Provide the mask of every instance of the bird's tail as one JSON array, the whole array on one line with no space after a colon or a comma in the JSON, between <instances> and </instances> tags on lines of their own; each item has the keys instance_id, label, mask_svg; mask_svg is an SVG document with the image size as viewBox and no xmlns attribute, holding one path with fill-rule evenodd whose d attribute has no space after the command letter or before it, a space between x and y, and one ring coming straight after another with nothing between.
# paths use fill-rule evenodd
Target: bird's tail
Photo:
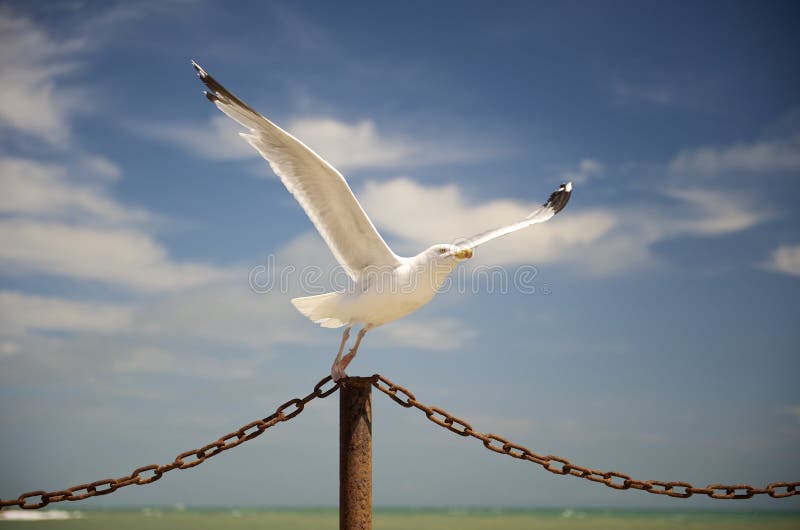
<instances>
[{"instance_id":1,"label":"bird's tail","mask_svg":"<svg viewBox=\"0 0 800 530\"><path fill-rule=\"evenodd\" d=\"M345 325L347 323L330 315L336 313L336 308L340 293L336 292L330 292L324 294L312 296L296 298L290 300L296 309L308 318L326 328L337 328Z\"/></svg>"}]
</instances>

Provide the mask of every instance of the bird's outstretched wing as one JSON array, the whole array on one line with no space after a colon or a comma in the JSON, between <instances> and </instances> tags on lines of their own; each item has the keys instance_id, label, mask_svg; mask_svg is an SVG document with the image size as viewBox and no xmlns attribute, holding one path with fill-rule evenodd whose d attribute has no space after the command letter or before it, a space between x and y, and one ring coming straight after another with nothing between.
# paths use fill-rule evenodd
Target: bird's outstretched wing
<instances>
[{"instance_id":1,"label":"bird's outstretched wing","mask_svg":"<svg viewBox=\"0 0 800 530\"><path fill-rule=\"evenodd\" d=\"M507 234L520 230L529 226L547 221L564 208L569 200L573 185L569 182L560 186L557 190L553 192L545 203L541 207L530 214L524 219L520 221L506 226L493 229L473 236L464 241L459 242L458 247L471 249L489 241Z\"/></svg>"},{"instance_id":2,"label":"bird's outstretched wing","mask_svg":"<svg viewBox=\"0 0 800 530\"><path fill-rule=\"evenodd\" d=\"M359 203L342 175L331 165L300 141L248 106L225 88L196 63L191 61L200 78L207 88L206 97L222 111L243 126L249 129L249 133L240 133L269 163L271 167L302 207L327 244L337 260L354 280L358 278L361 271L368 266L381 266L396 267L400 262L379 234Z\"/></svg>"}]
</instances>

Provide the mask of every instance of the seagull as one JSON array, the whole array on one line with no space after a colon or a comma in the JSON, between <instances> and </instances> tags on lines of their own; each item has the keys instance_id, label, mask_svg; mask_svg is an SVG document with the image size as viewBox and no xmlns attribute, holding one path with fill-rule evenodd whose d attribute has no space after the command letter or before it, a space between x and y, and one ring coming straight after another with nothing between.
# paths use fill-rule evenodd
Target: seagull
<instances>
[{"instance_id":1,"label":"seagull","mask_svg":"<svg viewBox=\"0 0 800 530\"><path fill-rule=\"evenodd\" d=\"M291 299L292 303L300 313L325 328L344 328L339 349L331 369L331 376L335 382L347 377L345 370L354 358L365 335L369 330L403 317L419 309L432 299L461 261L471 258L476 247L494 239L549 220L566 206L572 192L572 182L565 183L552 193L544 204L520 221L481 233L455 244L436 244L412 257L401 257L392 251L378 232L339 171L299 140L247 105L223 86L194 61L191 61L206 89L205 96L223 112L248 130L240 134L268 163L305 212L352 281L347 290ZM352 347L344 354L351 330L356 324L361 326Z\"/></svg>"}]
</instances>

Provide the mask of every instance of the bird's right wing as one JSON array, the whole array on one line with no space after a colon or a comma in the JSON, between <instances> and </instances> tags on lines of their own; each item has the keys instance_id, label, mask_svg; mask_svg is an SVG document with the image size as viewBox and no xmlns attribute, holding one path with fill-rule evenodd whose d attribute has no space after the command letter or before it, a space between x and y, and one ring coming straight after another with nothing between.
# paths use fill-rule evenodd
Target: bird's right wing
<instances>
[{"instance_id":1,"label":"bird's right wing","mask_svg":"<svg viewBox=\"0 0 800 530\"><path fill-rule=\"evenodd\" d=\"M191 61L208 90L206 95L220 110L246 128L250 129L249 133L240 133L269 163L271 167L304 210L327 244L337 260L355 281L363 270L366 266L395 267L401 263L379 234L359 203L342 175L331 165L297 139L248 106L220 84L196 63Z\"/></svg>"},{"instance_id":2,"label":"bird's right wing","mask_svg":"<svg viewBox=\"0 0 800 530\"><path fill-rule=\"evenodd\" d=\"M550 219L565 207L570 197L573 185L569 182L560 186L559 189L553 192L545 203L541 207L530 214L524 219L515 223L505 226L496 228L473 236L464 241L459 242L458 247L465 249L473 249L477 246L504 235L518 231L532 225L544 222Z\"/></svg>"}]
</instances>

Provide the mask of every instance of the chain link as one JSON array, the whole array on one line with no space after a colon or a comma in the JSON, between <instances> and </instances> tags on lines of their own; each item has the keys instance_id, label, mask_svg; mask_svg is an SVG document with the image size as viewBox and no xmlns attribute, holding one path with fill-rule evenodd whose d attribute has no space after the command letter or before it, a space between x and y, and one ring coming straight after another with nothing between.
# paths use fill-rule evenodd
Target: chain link
<instances>
[{"instance_id":1,"label":"chain link","mask_svg":"<svg viewBox=\"0 0 800 530\"><path fill-rule=\"evenodd\" d=\"M426 405L418 401L411 391L375 373L371 379L374 386L404 408L415 408L423 412L430 421L462 437L471 437L481 441L488 450L520 460L530 461L557 475L568 475L599 483L616 490L636 489L650 493L678 498L688 498L694 495L704 495L716 499L746 499L765 494L773 498L785 498L800 494L800 482L774 482L761 489L747 484L711 484L702 489L687 482L664 482L653 480L641 481L616 471L602 471L579 466L562 457L538 454L524 446L516 444L496 434L478 432L468 422L440 408ZM90 497L106 495L133 484L142 485L157 481L166 473L175 469L187 469L197 466L210 458L259 436L268 429L279 423L291 420L302 412L307 404L314 399L328 397L339 389L340 385L336 382L325 388L333 380L328 376L318 382L311 393L304 397L291 399L280 406L269 416L249 423L200 448L180 453L172 462L162 465L153 464L137 468L129 475L72 486L64 490L50 491L38 490L21 494L16 499L0 500L0 510L6 507L16 506L23 509L38 509L55 502L83 500Z\"/></svg>"},{"instance_id":2,"label":"chain link","mask_svg":"<svg viewBox=\"0 0 800 530\"><path fill-rule=\"evenodd\" d=\"M64 490L52 491L37 490L21 494L16 499L0 500L0 510L6 507L16 506L23 509L38 509L56 502L81 500L91 497L110 494L121 488L134 484L139 485L149 484L158 480L166 473L175 469L188 469L196 466L218 454L259 436L268 429L279 423L291 420L302 412L307 404L314 399L327 397L339 389L339 384L335 383L325 390L325 386L332 382L331 377L327 376L316 384L312 392L302 398L294 398L279 406L274 413L265 418L251 422L198 449L189 450L180 454L170 463L162 465L153 464L137 468L129 475L117 478L110 478L73 486Z\"/></svg>"},{"instance_id":3,"label":"chain link","mask_svg":"<svg viewBox=\"0 0 800 530\"><path fill-rule=\"evenodd\" d=\"M703 488L696 487L687 482L664 482L653 480L642 481L634 479L630 476L616 471L602 471L579 466L562 457L551 455L542 456L525 447L511 442L496 434L479 432L465 421L440 408L426 405L418 401L410 390L394 383L376 373L373 377L373 386L405 408L415 408L423 412L430 421L463 437L471 437L481 441L488 450L522 460L526 460L542 466L545 470L558 475L568 475L603 484L610 488L620 490L635 489L658 495L664 495L677 498L688 498L694 495L704 495L716 499L749 499L756 495L768 495L773 498L782 498L798 495L800 491L800 482L772 482L764 488L756 488L747 484L726 485L722 484L713 484Z\"/></svg>"}]
</instances>

